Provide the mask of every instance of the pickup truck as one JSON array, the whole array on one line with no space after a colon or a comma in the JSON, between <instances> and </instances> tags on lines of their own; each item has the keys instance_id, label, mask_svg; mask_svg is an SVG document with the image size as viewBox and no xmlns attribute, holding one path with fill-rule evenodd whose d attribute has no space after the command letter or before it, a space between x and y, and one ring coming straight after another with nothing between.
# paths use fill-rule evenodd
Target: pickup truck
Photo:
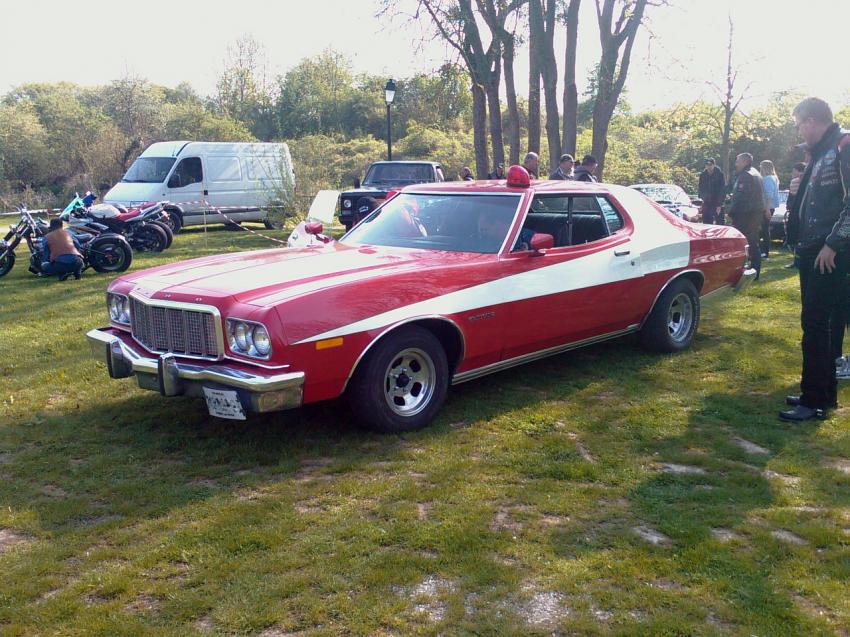
<instances>
[{"instance_id":1,"label":"pickup truck","mask_svg":"<svg viewBox=\"0 0 850 637\"><path fill-rule=\"evenodd\" d=\"M419 161L381 161L370 164L362 183L355 182L354 190L342 192L339 197L338 214L340 221L348 231L368 214L372 209L362 209L361 199L370 197L380 203L385 200L389 192L411 184L438 182L445 181L441 165L435 162Z\"/></svg>"}]
</instances>

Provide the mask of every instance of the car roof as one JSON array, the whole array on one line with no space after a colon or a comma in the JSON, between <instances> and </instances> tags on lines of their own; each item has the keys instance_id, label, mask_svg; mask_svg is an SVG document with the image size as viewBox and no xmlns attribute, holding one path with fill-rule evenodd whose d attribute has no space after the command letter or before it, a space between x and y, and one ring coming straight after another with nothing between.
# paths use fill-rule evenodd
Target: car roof
<instances>
[{"instance_id":1,"label":"car roof","mask_svg":"<svg viewBox=\"0 0 850 637\"><path fill-rule=\"evenodd\" d=\"M409 160L394 160L390 161L385 160L373 162L369 165L395 164L416 165L422 165L441 166L440 162L425 161Z\"/></svg>"},{"instance_id":2,"label":"car roof","mask_svg":"<svg viewBox=\"0 0 850 637\"><path fill-rule=\"evenodd\" d=\"M521 194L528 191L538 194L556 194L577 192L591 194L611 192L609 186L601 183L560 180L532 180L528 188L508 186L506 180L487 180L444 182L412 185L404 187L402 191L410 193L421 192L441 192L454 193Z\"/></svg>"}]
</instances>

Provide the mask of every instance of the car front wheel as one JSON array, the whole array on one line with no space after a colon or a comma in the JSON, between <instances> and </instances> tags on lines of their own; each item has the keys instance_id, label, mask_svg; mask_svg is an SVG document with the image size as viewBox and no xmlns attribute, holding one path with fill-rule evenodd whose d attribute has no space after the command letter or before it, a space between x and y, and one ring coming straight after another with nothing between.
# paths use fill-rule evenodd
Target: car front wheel
<instances>
[{"instance_id":1,"label":"car front wheel","mask_svg":"<svg viewBox=\"0 0 850 637\"><path fill-rule=\"evenodd\" d=\"M648 349L664 352L676 352L688 348L692 341L700 320L700 302L698 293L692 282L682 277L670 284L660 296L641 330L641 341Z\"/></svg>"},{"instance_id":2,"label":"car front wheel","mask_svg":"<svg viewBox=\"0 0 850 637\"><path fill-rule=\"evenodd\" d=\"M395 330L378 342L359 365L348 388L348 398L356 417L367 427L386 433L398 433L419 429L429 424L433 419L445 400L448 386L448 366L446 354L439 340L428 330L415 326L407 326Z\"/></svg>"}]
</instances>

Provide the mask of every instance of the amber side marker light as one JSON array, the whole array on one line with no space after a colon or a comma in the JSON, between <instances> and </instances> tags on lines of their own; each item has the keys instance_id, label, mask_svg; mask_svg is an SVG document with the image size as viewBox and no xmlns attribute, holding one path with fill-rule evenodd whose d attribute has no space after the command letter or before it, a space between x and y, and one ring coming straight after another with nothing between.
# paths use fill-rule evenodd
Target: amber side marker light
<instances>
[{"instance_id":1,"label":"amber side marker light","mask_svg":"<svg viewBox=\"0 0 850 637\"><path fill-rule=\"evenodd\" d=\"M335 338L327 339L325 340L317 341L315 346L316 350L320 350L332 348L340 346L343 344L343 337L337 337Z\"/></svg>"},{"instance_id":2,"label":"amber side marker light","mask_svg":"<svg viewBox=\"0 0 850 637\"><path fill-rule=\"evenodd\" d=\"M506 176L506 186L513 187L526 188L530 186L530 176L527 170L523 166L517 165L512 165L508 170Z\"/></svg>"}]
</instances>

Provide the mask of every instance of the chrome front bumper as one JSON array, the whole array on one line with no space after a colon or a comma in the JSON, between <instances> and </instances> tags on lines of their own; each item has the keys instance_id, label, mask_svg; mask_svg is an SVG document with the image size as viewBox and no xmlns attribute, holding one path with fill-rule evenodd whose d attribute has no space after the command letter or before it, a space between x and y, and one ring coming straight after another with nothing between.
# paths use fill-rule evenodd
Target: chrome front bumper
<instances>
[{"instance_id":1,"label":"chrome front bumper","mask_svg":"<svg viewBox=\"0 0 850 637\"><path fill-rule=\"evenodd\" d=\"M199 364L180 361L172 354L164 354L156 358L151 358L127 344L120 338L102 329L93 329L86 334L94 357L106 363L111 378L125 378L135 374L140 388L157 391L164 396L188 395L203 396L203 387L235 390L245 410L253 412L270 412L299 407L302 403L304 378L304 372L259 374L219 364Z\"/></svg>"},{"instance_id":2,"label":"chrome front bumper","mask_svg":"<svg viewBox=\"0 0 850 637\"><path fill-rule=\"evenodd\" d=\"M752 268L748 268L750 269L745 269L737 283L733 287L733 291L736 293L740 292L746 289L754 281L757 274L756 270Z\"/></svg>"}]
</instances>

